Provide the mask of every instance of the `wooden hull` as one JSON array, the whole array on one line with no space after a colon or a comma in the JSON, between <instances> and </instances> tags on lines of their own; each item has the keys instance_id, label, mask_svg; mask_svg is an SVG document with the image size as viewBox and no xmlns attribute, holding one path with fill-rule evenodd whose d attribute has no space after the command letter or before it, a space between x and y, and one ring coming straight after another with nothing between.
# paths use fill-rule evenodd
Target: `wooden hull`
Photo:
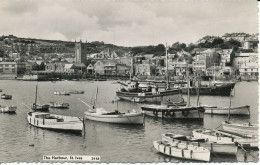
<instances>
[{"instance_id":1,"label":"wooden hull","mask_svg":"<svg viewBox=\"0 0 260 165\"><path fill-rule=\"evenodd\" d=\"M55 93L54 91L54 95L65 95L69 96L70 94L71 93L63 92L56 91Z\"/></svg>"},{"instance_id":2,"label":"wooden hull","mask_svg":"<svg viewBox=\"0 0 260 165\"><path fill-rule=\"evenodd\" d=\"M231 108L229 112L229 107L205 107L205 113L210 114L216 114L225 115L229 114L230 111L230 114L235 115L249 115L249 112L250 106L246 105L248 106L232 107Z\"/></svg>"},{"instance_id":3,"label":"wooden hull","mask_svg":"<svg viewBox=\"0 0 260 165\"><path fill-rule=\"evenodd\" d=\"M145 113L145 114L149 116L166 118L177 119L196 119L203 120L204 114L204 108L202 107L185 107L173 108L173 107L168 108L164 106L152 105L147 105L145 106L141 106L141 108Z\"/></svg>"},{"instance_id":4,"label":"wooden hull","mask_svg":"<svg viewBox=\"0 0 260 165\"><path fill-rule=\"evenodd\" d=\"M12 96L10 95L1 95L1 99L12 99Z\"/></svg>"},{"instance_id":5,"label":"wooden hull","mask_svg":"<svg viewBox=\"0 0 260 165\"><path fill-rule=\"evenodd\" d=\"M176 139L169 137L164 134L162 136L162 140L165 141L178 141L187 145L191 145L189 144L196 146L200 146L205 148L209 150L213 153L220 154L236 155L237 153L238 147L233 142L229 143L222 143L206 142L202 142L184 141L176 140Z\"/></svg>"},{"instance_id":6,"label":"wooden hull","mask_svg":"<svg viewBox=\"0 0 260 165\"><path fill-rule=\"evenodd\" d=\"M202 147L198 147L190 145L188 148L181 147L180 143L174 144L169 146L162 143L161 142L163 141L158 140L156 141L154 141L153 144L154 148L161 153L165 154L166 155L178 158L193 160L206 161L206 162L210 161L210 151Z\"/></svg>"},{"instance_id":7,"label":"wooden hull","mask_svg":"<svg viewBox=\"0 0 260 165\"><path fill-rule=\"evenodd\" d=\"M69 104L67 103L63 103L59 104L57 103L53 103L49 106L52 108L56 108L63 109L69 108Z\"/></svg>"},{"instance_id":8,"label":"wooden hull","mask_svg":"<svg viewBox=\"0 0 260 165\"><path fill-rule=\"evenodd\" d=\"M5 113L14 113L16 111L17 107L13 106L7 106L3 107L0 107L0 112Z\"/></svg>"},{"instance_id":9,"label":"wooden hull","mask_svg":"<svg viewBox=\"0 0 260 165\"><path fill-rule=\"evenodd\" d=\"M76 91L72 90L67 93L74 94L84 94L84 91Z\"/></svg>"},{"instance_id":10,"label":"wooden hull","mask_svg":"<svg viewBox=\"0 0 260 165\"><path fill-rule=\"evenodd\" d=\"M182 97L181 96L181 90L173 89L175 90L169 90L155 93L149 92L140 93L136 92L125 92L117 91L116 94L120 99L131 101L134 100L142 100L142 102L158 103L165 102L169 99L174 102L181 102Z\"/></svg>"},{"instance_id":11,"label":"wooden hull","mask_svg":"<svg viewBox=\"0 0 260 165\"><path fill-rule=\"evenodd\" d=\"M76 117L57 115L52 115L50 116L56 117L60 119L63 119L63 121L60 121L56 119L51 119L37 118L33 117L29 114L30 112L27 115L27 119L28 123L34 126L41 128L53 130L63 131L79 133L83 130L83 122L79 120L80 119Z\"/></svg>"},{"instance_id":12,"label":"wooden hull","mask_svg":"<svg viewBox=\"0 0 260 165\"><path fill-rule=\"evenodd\" d=\"M250 127L248 123L244 124L240 124L230 123L223 122L222 125L224 130L229 132L243 135L250 135L257 136L259 135L258 131L259 127L258 125L251 125Z\"/></svg>"},{"instance_id":13,"label":"wooden hull","mask_svg":"<svg viewBox=\"0 0 260 165\"><path fill-rule=\"evenodd\" d=\"M200 95L214 95L225 96L229 96L230 94L231 89L233 89L235 85L235 83L231 83L227 84L222 84L214 86L202 87L200 89ZM196 95L198 91L198 88L194 87L190 87L189 90L190 90L190 94L192 95ZM182 93L187 94L188 92L188 88L182 88Z\"/></svg>"},{"instance_id":14,"label":"wooden hull","mask_svg":"<svg viewBox=\"0 0 260 165\"><path fill-rule=\"evenodd\" d=\"M227 134L223 133L220 132L222 131L206 130L194 130L192 133L195 138L202 138L210 142L223 143L237 142L238 143L244 146L246 146L252 148L258 147L258 142L259 142L258 138L246 138L240 137L233 135L230 134L229 137Z\"/></svg>"},{"instance_id":15,"label":"wooden hull","mask_svg":"<svg viewBox=\"0 0 260 165\"><path fill-rule=\"evenodd\" d=\"M49 111L49 105L36 105L38 106L33 105L32 108L32 110L37 111Z\"/></svg>"},{"instance_id":16,"label":"wooden hull","mask_svg":"<svg viewBox=\"0 0 260 165\"><path fill-rule=\"evenodd\" d=\"M85 112L85 116L87 119L97 121L110 123L127 124L143 124L144 122L144 114L142 113L130 113L126 114L112 115L105 115L94 113L89 112Z\"/></svg>"}]
</instances>

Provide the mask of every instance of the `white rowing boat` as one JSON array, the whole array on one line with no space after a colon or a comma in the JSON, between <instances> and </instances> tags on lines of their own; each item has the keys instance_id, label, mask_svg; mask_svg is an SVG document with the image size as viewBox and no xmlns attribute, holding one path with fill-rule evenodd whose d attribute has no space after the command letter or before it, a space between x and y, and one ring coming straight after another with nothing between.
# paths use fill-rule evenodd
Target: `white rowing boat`
<instances>
[{"instance_id":1,"label":"white rowing boat","mask_svg":"<svg viewBox=\"0 0 260 165\"><path fill-rule=\"evenodd\" d=\"M167 134L162 134L162 140L167 141L177 141L181 143L190 144L196 146L200 146L205 148L211 151L212 153L221 154L236 155L237 153L237 147L234 142L223 143L209 142L205 141L205 139L196 138L188 136L182 135L177 135L170 133L165 133Z\"/></svg>"},{"instance_id":2,"label":"white rowing boat","mask_svg":"<svg viewBox=\"0 0 260 165\"><path fill-rule=\"evenodd\" d=\"M67 96L71 94L68 92L56 91L55 90L54 95L67 95Z\"/></svg>"},{"instance_id":3,"label":"white rowing boat","mask_svg":"<svg viewBox=\"0 0 260 165\"><path fill-rule=\"evenodd\" d=\"M165 154L166 155L178 158L193 160L206 161L206 162L210 161L210 152L209 150L204 148L205 147L200 147L192 145L188 145L184 143L173 142L157 140L153 142L153 144L154 148L161 153Z\"/></svg>"},{"instance_id":4,"label":"white rowing boat","mask_svg":"<svg viewBox=\"0 0 260 165\"><path fill-rule=\"evenodd\" d=\"M89 110L85 112L84 111L85 116L87 119L97 121L110 123L127 124L143 124L144 122L144 113L140 112L141 113L138 113L135 111L130 112L126 113L122 113L117 111L113 112L108 112L106 111L102 108L97 108L93 110Z\"/></svg>"},{"instance_id":5,"label":"white rowing boat","mask_svg":"<svg viewBox=\"0 0 260 165\"><path fill-rule=\"evenodd\" d=\"M51 103L50 107L53 108L58 108L62 109L69 108L69 103L61 103L49 102Z\"/></svg>"},{"instance_id":6,"label":"white rowing boat","mask_svg":"<svg viewBox=\"0 0 260 165\"><path fill-rule=\"evenodd\" d=\"M210 114L215 114L226 115L230 113L230 114L235 115L249 115L250 107L251 106L245 105L247 106L231 107L232 108L227 107L223 107L211 106L205 106L207 105L203 106L205 109L205 113Z\"/></svg>"},{"instance_id":7,"label":"white rowing boat","mask_svg":"<svg viewBox=\"0 0 260 165\"><path fill-rule=\"evenodd\" d=\"M257 136L259 135L258 131L259 129L259 125L257 124L245 123L241 124L229 122L230 121L226 121L222 123L223 129L226 131L233 133L244 135L248 135Z\"/></svg>"},{"instance_id":8,"label":"white rowing boat","mask_svg":"<svg viewBox=\"0 0 260 165\"><path fill-rule=\"evenodd\" d=\"M217 130L211 130L207 129L205 130L199 129L193 130L193 136L196 138L202 138L206 140L206 141L220 143L226 143L235 142L245 147L253 148L258 147L258 143L259 141L258 137L252 138L253 137L248 137L240 136L232 134Z\"/></svg>"},{"instance_id":9,"label":"white rowing boat","mask_svg":"<svg viewBox=\"0 0 260 165\"><path fill-rule=\"evenodd\" d=\"M83 129L83 122L81 118L69 116L57 115L48 113L36 112L28 112L27 115L27 120L29 123L30 124L34 126L47 129L65 131L70 132L81 133Z\"/></svg>"},{"instance_id":10,"label":"white rowing boat","mask_svg":"<svg viewBox=\"0 0 260 165\"><path fill-rule=\"evenodd\" d=\"M15 106L1 106L0 104L0 112L5 113L14 113L16 111L17 107Z\"/></svg>"}]
</instances>

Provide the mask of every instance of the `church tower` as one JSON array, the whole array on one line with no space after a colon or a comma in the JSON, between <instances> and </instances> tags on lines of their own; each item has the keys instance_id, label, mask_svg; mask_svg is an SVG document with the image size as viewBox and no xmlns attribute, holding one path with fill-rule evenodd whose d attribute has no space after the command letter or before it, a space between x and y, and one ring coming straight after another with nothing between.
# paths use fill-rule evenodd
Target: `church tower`
<instances>
[{"instance_id":1,"label":"church tower","mask_svg":"<svg viewBox=\"0 0 260 165\"><path fill-rule=\"evenodd\" d=\"M75 62L78 63L84 63L86 62L87 48L87 43L82 43L81 39L80 42L76 42L75 40L75 59L76 57Z\"/></svg>"}]
</instances>

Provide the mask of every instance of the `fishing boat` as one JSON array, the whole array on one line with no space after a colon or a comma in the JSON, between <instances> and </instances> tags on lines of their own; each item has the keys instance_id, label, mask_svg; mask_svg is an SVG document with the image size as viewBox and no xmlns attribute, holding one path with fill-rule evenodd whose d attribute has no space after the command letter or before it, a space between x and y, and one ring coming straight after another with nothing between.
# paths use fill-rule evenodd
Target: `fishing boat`
<instances>
[{"instance_id":1,"label":"fishing boat","mask_svg":"<svg viewBox=\"0 0 260 165\"><path fill-rule=\"evenodd\" d=\"M50 106L52 108L58 108L62 109L69 108L69 103L61 103L49 102L51 103Z\"/></svg>"},{"instance_id":2,"label":"fishing boat","mask_svg":"<svg viewBox=\"0 0 260 165\"><path fill-rule=\"evenodd\" d=\"M259 126L258 124L244 123L243 124L233 123L229 121L226 121L222 123L223 129L228 132L233 133L244 135L248 135L257 136L259 135L258 130L259 130Z\"/></svg>"},{"instance_id":3,"label":"fishing boat","mask_svg":"<svg viewBox=\"0 0 260 165\"><path fill-rule=\"evenodd\" d=\"M1 97L1 99L12 99L12 95L2 94Z\"/></svg>"},{"instance_id":4,"label":"fishing boat","mask_svg":"<svg viewBox=\"0 0 260 165\"><path fill-rule=\"evenodd\" d=\"M147 85L144 87L138 82L132 81L130 73L130 82L126 83L125 83L118 81L119 85L120 83L122 88L115 92L118 98L125 100L138 102L157 103L165 102L169 99L174 102L181 102L182 100L182 94L181 89L173 88L175 89L170 89L169 79L168 72L168 57L167 48L166 50L166 80L165 87L161 88L160 88L156 85Z\"/></svg>"},{"instance_id":5,"label":"fishing boat","mask_svg":"<svg viewBox=\"0 0 260 165\"><path fill-rule=\"evenodd\" d=\"M58 115L48 113L38 112L28 112L27 115L27 121L32 125L41 128L53 130L57 130L70 132L81 133L83 129L83 121L81 118L77 117L68 116Z\"/></svg>"},{"instance_id":6,"label":"fishing boat","mask_svg":"<svg viewBox=\"0 0 260 165\"><path fill-rule=\"evenodd\" d=\"M37 103L38 89L38 84L37 82L36 88L35 101L32 106L31 109L34 111L48 111L49 109L49 105L47 104L41 104Z\"/></svg>"},{"instance_id":7,"label":"fishing boat","mask_svg":"<svg viewBox=\"0 0 260 165\"><path fill-rule=\"evenodd\" d=\"M205 109L205 113L210 114L215 114L226 115L230 113L230 114L235 115L249 115L250 113L250 107L249 105L234 107L225 107L209 106L206 105L202 107L206 108Z\"/></svg>"},{"instance_id":8,"label":"fishing boat","mask_svg":"<svg viewBox=\"0 0 260 165\"><path fill-rule=\"evenodd\" d=\"M162 140L165 141L177 141L189 145L189 144L200 147L200 146L205 148L211 151L212 153L221 154L236 155L238 147L236 146L234 142L222 143L210 142L206 142L206 140L204 139L196 138L189 136L181 135L177 135L170 133L165 133L167 134L162 134Z\"/></svg>"},{"instance_id":9,"label":"fishing boat","mask_svg":"<svg viewBox=\"0 0 260 165\"><path fill-rule=\"evenodd\" d=\"M17 107L15 106L1 106L0 104L0 112L5 113L14 113L16 111Z\"/></svg>"},{"instance_id":10,"label":"fishing boat","mask_svg":"<svg viewBox=\"0 0 260 165\"><path fill-rule=\"evenodd\" d=\"M229 96L229 91L233 89L235 85L234 81L233 83L214 84L212 85L202 85L200 89L200 93L201 95L205 95L222 96ZM192 85L189 89L190 94L192 95L196 95L198 88L193 86ZM188 92L188 88L184 86L184 87L181 88L183 94L187 94Z\"/></svg>"},{"instance_id":11,"label":"fishing boat","mask_svg":"<svg viewBox=\"0 0 260 165\"><path fill-rule=\"evenodd\" d=\"M92 107L86 103L82 101L82 102L90 108L88 111L84 112L85 116L86 119L97 121L110 123L127 124L144 124L144 113L140 112L136 112L135 110L129 111L126 113L119 112L118 110L111 112L106 111L104 108L97 108L96 109L98 88L97 87L95 101L93 106Z\"/></svg>"},{"instance_id":12,"label":"fishing boat","mask_svg":"<svg viewBox=\"0 0 260 165\"><path fill-rule=\"evenodd\" d=\"M82 90L69 90L68 93L73 94L84 94L84 91Z\"/></svg>"},{"instance_id":13,"label":"fishing boat","mask_svg":"<svg viewBox=\"0 0 260 165\"><path fill-rule=\"evenodd\" d=\"M68 92L55 91L54 94L55 95L67 95L67 96L71 94Z\"/></svg>"},{"instance_id":14,"label":"fishing boat","mask_svg":"<svg viewBox=\"0 0 260 165\"><path fill-rule=\"evenodd\" d=\"M192 131L194 137L197 138L203 138L207 141L209 142L224 143L234 142L239 144L240 146L252 148L258 148L258 144L259 140L258 137L251 137L232 134L223 131L217 130L212 130L206 129L207 130L197 129Z\"/></svg>"},{"instance_id":15,"label":"fishing boat","mask_svg":"<svg viewBox=\"0 0 260 165\"><path fill-rule=\"evenodd\" d=\"M210 161L210 151L207 149L203 147L200 147L192 145L188 145L184 143L166 141L158 140L157 140L153 142L153 144L154 148L161 153L165 154L166 155L178 158L193 160L206 161L206 162Z\"/></svg>"}]
</instances>

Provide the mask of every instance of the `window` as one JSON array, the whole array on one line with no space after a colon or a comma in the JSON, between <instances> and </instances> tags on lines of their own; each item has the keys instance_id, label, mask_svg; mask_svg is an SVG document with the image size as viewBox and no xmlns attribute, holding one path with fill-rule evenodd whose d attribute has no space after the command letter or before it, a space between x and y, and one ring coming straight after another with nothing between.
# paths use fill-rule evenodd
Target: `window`
<instances>
[{"instance_id":1,"label":"window","mask_svg":"<svg viewBox=\"0 0 260 165\"><path fill-rule=\"evenodd\" d=\"M247 71L247 69L244 70Z\"/></svg>"}]
</instances>

